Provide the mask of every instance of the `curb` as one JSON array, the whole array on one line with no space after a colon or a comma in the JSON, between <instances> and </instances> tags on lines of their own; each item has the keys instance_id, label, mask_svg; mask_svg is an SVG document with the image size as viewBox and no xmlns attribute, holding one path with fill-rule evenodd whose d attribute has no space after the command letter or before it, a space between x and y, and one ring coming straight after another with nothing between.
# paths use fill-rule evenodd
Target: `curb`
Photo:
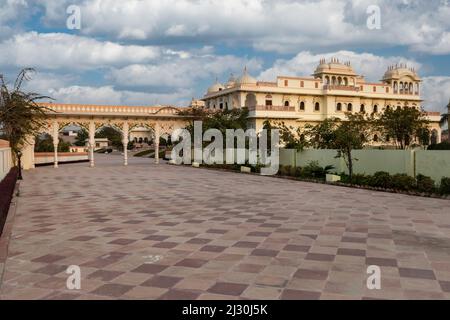
<instances>
[{"instance_id":1,"label":"curb","mask_svg":"<svg viewBox=\"0 0 450 320\"><path fill-rule=\"evenodd\" d=\"M5 269L6 262L8 255L9 243L11 238L13 225L18 203L18 195L20 187L20 183L21 182L17 181L14 189L13 196L8 212L8 215L4 226L2 235L0 237L0 288L1 290L3 277Z\"/></svg>"}]
</instances>

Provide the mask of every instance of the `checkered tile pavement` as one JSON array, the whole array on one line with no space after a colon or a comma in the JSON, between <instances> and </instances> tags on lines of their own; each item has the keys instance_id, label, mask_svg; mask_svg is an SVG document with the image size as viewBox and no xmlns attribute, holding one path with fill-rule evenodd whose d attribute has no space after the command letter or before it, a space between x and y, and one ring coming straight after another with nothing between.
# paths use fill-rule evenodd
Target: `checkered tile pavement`
<instances>
[{"instance_id":1,"label":"checkered tile pavement","mask_svg":"<svg viewBox=\"0 0 450 320\"><path fill-rule=\"evenodd\" d=\"M92 169L83 164L63 165L58 169L46 167L25 173L0 293L0 299L450 299L450 204L448 200L432 199L307 183L274 178L172 166L151 164L148 159L130 159L129 167L122 167L120 156L97 156L97 167ZM381 290L369 290L366 285L368 265L378 265L381 269ZM81 290L68 290L66 268L71 265L81 266Z\"/></svg>"}]
</instances>

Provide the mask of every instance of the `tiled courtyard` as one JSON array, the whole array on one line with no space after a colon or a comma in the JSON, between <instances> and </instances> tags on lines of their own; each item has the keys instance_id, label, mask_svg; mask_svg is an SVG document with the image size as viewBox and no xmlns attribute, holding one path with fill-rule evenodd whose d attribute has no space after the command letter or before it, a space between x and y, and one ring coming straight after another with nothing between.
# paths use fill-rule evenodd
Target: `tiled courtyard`
<instances>
[{"instance_id":1,"label":"tiled courtyard","mask_svg":"<svg viewBox=\"0 0 450 320\"><path fill-rule=\"evenodd\" d=\"M120 156L97 156L97 168L89 168L84 164L61 165L59 169L43 167L25 174L13 227L6 268L0 290L2 299L246 299L364 299L373 298L396 299L450 299L450 201L299 182L281 179L151 163L150 159L131 158L129 167L122 167ZM69 265L81 266L81 290L66 289L66 270ZM381 266L381 290L368 290L366 284L368 264Z\"/></svg>"}]
</instances>

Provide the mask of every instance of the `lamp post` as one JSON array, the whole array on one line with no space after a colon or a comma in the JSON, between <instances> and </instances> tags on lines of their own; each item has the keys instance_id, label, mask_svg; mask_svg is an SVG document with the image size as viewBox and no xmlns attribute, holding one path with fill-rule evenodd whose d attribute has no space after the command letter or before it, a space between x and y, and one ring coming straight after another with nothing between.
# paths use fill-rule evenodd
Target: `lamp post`
<instances>
[{"instance_id":1,"label":"lamp post","mask_svg":"<svg viewBox=\"0 0 450 320\"><path fill-rule=\"evenodd\" d=\"M18 180L23 180L22 173L21 162L22 152L20 151L17 152L18 160L18 167L19 171L18 176Z\"/></svg>"}]
</instances>

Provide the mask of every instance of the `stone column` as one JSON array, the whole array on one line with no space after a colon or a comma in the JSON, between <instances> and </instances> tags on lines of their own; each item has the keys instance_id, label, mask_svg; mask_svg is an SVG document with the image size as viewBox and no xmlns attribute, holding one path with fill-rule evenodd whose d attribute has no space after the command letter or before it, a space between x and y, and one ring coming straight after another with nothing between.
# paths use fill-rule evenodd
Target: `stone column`
<instances>
[{"instance_id":1,"label":"stone column","mask_svg":"<svg viewBox=\"0 0 450 320\"><path fill-rule=\"evenodd\" d=\"M129 126L128 122L125 122L123 126L123 138L122 143L123 141L124 155L124 166L127 166L128 164L128 153L127 155L128 150L127 150L129 139L128 141L129 130Z\"/></svg>"},{"instance_id":2,"label":"stone column","mask_svg":"<svg viewBox=\"0 0 450 320\"><path fill-rule=\"evenodd\" d=\"M52 134L53 138L54 154L54 168L58 168L58 154L59 136L59 125L57 121L54 121L53 123Z\"/></svg>"},{"instance_id":3,"label":"stone column","mask_svg":"<svg viewBox=\"0 0 450 320\"><path fill-rule=\"evenodd\" d=\"M159 164L159 148L160 132L160 128L159 123L156 123L155 128L155 163L158 164Z\"/></svg>"},{"instance_id":4,"label":"stone column","mask_svg":"<svg viewBox=\"0 0 450 320\"><path fill-rule=\"evenodd\" d=\"M89 143L88 141L89 151L90 167L94 167L95 165L94 156L95 138L95 130L96 132L95 124L94 122L90 122L89 125Z\"/></svg>"}]
</instances>

